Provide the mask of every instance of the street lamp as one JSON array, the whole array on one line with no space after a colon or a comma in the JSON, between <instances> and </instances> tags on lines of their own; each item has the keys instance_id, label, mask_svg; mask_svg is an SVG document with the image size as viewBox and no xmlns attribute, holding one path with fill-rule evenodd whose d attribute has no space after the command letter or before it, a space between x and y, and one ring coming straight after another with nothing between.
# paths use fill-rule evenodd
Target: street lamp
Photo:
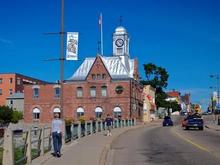
<instances>
[{"instance_id":1,"label":"street lamp","mask_svg":"<svg viewBox=\"0 0 220 165\"><path fill-rule=\"evenodd\" d=\"M215 78L217 81L217 87L216 85L217 91L217 99L216 108L219 108L219 96L220 98L219 93L219 86L220 88L219 83L219 74L214 74L216 75L210 75L210 78Z\"/></svg>"}]
</instances>

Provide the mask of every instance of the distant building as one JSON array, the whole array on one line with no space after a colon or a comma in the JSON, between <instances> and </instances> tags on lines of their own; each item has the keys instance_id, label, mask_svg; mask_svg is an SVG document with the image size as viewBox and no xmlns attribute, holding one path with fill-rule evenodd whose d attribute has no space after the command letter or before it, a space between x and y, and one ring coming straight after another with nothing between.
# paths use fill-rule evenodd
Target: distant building
<instances>
[{"instance_id":1,"label":"distant building","mask_svg":"<svg viewBox=\"0 0 220 165\"><path fill-rule=\"evenodd\" d=\"M113 117L128 118L135 117L140 119L142 118L143 102L142 95L143 87L139 81L139 76L137 59L130 59L129 48L129 37L125 28L120 26L116 28L115 32L113 35L113 56L107 57L99 55L92 58L86 58L72 76L67 80L65 82L63 86L63 118L77 120L82 116L87 120L97 118L105 118L107 114L111 114ZM24 97L25 103L25 111L24 116L25 122L36 122L46 123L51 121L55 112L61 112L60 105L60 88L59 84L47 84L45 85L26 85Z\"/></svg>"},{"instance_id":2,"label":"distant building","mask_svg":"<svg viewBox=\"0 0 220 165\"><path fill-rule=\"evenodd\" d=\"M7 100L6 105L12 108L12 109L16 109L15 110L23 112L24 108L24 94L22 93L15 93L11 95L5 100Z\"/></svg>"},{"instance_id":3,"label":"distant building","mask_svg":"<svg viewBox=\"0 0 220 165\"><path fill-rule=\"evenodd\" d=\"M23 93L24 91L24 85L27 84L45 84L46 82L30 77L26 76L16 73L1 73L0 76L0 105L6 105L6 99L15 93Z\"/></svg>"},{"instance_id":4,"label":"distant building","mask_svg":"<svg viewBox=\"0 0 220 165\"><path fill-rule=\"evenodd\" d=\"M179 91L173 90L168 92L167 93L168 97L173 98L175 98L178 104L180 104L181 100L181 93Z\"/></svg>"},{"instance_id":5,"label":"distant building","mask_svg":"<svg viewBox=\"0 0 220 165\"><path fill-rule=\"evenodd\" d=\"M155 119L156 115L155 112L156 112L155 95L156 89L152 87L149 85L145 85L143 89L143 122L148 122Z\"/></svg>"}]
</instances>

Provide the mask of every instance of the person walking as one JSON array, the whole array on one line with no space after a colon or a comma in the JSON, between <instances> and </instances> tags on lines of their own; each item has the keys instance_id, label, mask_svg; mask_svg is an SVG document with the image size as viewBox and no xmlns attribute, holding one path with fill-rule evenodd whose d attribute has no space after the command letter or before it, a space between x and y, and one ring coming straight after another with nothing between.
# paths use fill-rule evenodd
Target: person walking
<instances>
[{"instance_id":1,"label":"person walking","mask_svg":"<svg viewBox=\"0 0 220 165\"><path fill-rule=\"evenodd\" d=\"M107 118L105 120L107 128L107 136L111 136L112 134L111 135L111 130L113 126L113 120L109 114L107 114Z\"/></svg>"},{"instance_id":2,"label":"person walking","mask_svg":"<svg viewBox=\"0 0 220 165\"><path fill-rule=\"evenodd\" d=\"M56 157L61 157L61 153L62 141L62 124L63 124L61 119L59 117L59 113L55 113L54 115L54 119L52 121L52 127L51 129L52 133L53 145L54 151L53 155Z\"/></svg>"}]
</instances>

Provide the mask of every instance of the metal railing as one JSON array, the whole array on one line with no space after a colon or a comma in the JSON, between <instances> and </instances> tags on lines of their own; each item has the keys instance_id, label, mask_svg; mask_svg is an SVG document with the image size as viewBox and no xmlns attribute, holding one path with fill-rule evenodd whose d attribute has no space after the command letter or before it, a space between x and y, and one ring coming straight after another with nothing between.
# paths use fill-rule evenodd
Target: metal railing
<instances>
[{"instance_id":1,"label":"metal railing","mask_svg":"<svg viewBox=\"0 0 220 165\"><path fill-rule=\"evenodd\" d=\"M25 164L30 165L33 159L43 155L51 150L52 146L52 139L50 134L51 130L51 127L44 127L38 128L30 128L26 131L22 131L16 132L6 128L4 135L4 141L3 148L4 146L3 154L3 158L2 165L23 165ZM84 123L76 122L65 125L65 133L64 140L66 144L77 139L79 139L85 136L91 135L94 133L101 132L107 129L105 121L98 120L96 121L85 121ZM113 128L118 128L136 125L136 119L120 119L122 120L115 119L114 122Z\"/></svg>"}]
</instances>

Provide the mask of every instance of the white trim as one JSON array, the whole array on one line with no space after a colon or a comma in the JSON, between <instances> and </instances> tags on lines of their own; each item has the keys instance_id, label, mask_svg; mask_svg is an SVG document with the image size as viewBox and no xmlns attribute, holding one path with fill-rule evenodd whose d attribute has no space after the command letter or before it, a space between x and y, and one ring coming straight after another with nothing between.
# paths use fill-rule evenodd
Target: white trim
<instances>
[{"instance_id":1,"label":"white trim","mask_svg":"<svg viewBox=\"0 0 220 165\"><path fill-rule=\"evenodd\" d=\"M76 113L84 113L84 109L82 107L78 107L76 111L78 112Z\"/></svg>"},{"instance_id":2,"label":"white trim","mask_svg":"<svg viewBox=\"0 0 220 165\"><path fill-rule=\"evenodd\" d=\"M113 111L116 112L121 112L121 108L119 107L115 107Z\"/></svg>"},{"instance_id":3,"label":"white trim","mask_svg":"<svg viewBox=\"0 0 220 165\"><path fill-rule=\"evenodd\" d=\"M40 109L38 108L34 108L33 111L33 113L40 113Z\"/></svg>"},{"instance_id":4,"label":"white trim","mask_svg":"<svg viewBox=\"0 0 220 165\"><path fill-rule=\"evenodd\" d=\"M35 88L40 89L40 86L38 85L34 85L33 84L32 89L37 89Z\"/></svg>"},{"instance_id":5,"label":"white trim","mask_svg":"<svg viewBox=\"0 0 220 165\"><path fill-rule=\"evenodd\" d=\"M60 108L57 107L53 109L53 112L56 113L60 113L61 112Z\"/></svg>"}]
</instances>

